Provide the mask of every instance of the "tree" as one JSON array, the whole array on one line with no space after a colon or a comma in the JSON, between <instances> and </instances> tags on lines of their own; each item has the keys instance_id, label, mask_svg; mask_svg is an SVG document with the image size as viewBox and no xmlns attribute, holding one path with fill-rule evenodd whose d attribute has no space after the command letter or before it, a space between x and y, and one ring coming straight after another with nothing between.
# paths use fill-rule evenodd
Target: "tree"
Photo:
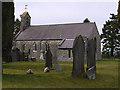
<instances>
[{"instance_id":1,"label":"tree","mask_svg":"<svg viewBox=\"0 0 120 90\"><path fill-rule=\"evenodd\" d=\"M117 15L118 17L117 16L119 28L120 28L120 0L119 0L118 5L118 11ZM120 50L117 52L117 55L120 59ZM118 37L118 41L120 42L120 34ZM119 33L120 33L120 32L119 31Z\"/></svg>"},{"instance_id":2,"label":"tree","mask_svg":"<svg viewBox=\"0 0 120 90\"><path fill-rule=\"evenodd\" d=\"M120 0L118 3L118 12L117 17L118 15L118 20L119 24L118 22L120 28Z\"/></svg>"},{"instance_id":3,"label":"tree","mask_svg":"<svg viewBox=\"0 0 120 90\"><path fill-rule=\"evenodd\" d=\"M18 18L17 18L15 22L14 23L14 32L13 33L15 37L16 35L20 30L20 27L21 23Z\"/></svg>"},{"instance_id":4,"label":"tree","mask_svg":"<svg viewBox=\"0 0 120 90\"><path fill-rule=\"evenodd\" d=\"M13 37L14 23L14 3L12 2L2 2L2 57L3 61L10 61L11 57L11 53L12 41Z\"/></svg>"},{"instance_id":5,"label":"tree","mask_svg":"<svg viewBox=\"0 0 120 90\"><path fill-rule=\"evenodd\" d=\"M90 22L88 18L86 18L83 22L85 23L89 23Z\"/></svg>"},{"instance_id":6,"label":"tree","mask_svg":"<svg viewBox=\"0 0 120 90\"><path fill-rule=\"evenodd\" d=\"M118 19L117 17L118 20L118 24L120 29L120 0L118 3L118 15L117 13ZM118 38L118 39L120 43L120 35Z\"/></svg>"},{"instance_id":7,"label":"tree","mask_svg":"<svg viewBox=\"0 0 120 90\"><path fill-rule=\"evenodd\" d=\"M103 54L106 54L112 57L114 57L114 53L116 53L120 48L120 43L118 39L118 37L120 34L119 32L120 30L118 26L118 24L117 15L111 14L109 15L111 15L110 20L106 21L106 25L105 23L104 26L102 29L103 34L101 34L102 41L103 45Z\"/></svg>"}]
</instances>

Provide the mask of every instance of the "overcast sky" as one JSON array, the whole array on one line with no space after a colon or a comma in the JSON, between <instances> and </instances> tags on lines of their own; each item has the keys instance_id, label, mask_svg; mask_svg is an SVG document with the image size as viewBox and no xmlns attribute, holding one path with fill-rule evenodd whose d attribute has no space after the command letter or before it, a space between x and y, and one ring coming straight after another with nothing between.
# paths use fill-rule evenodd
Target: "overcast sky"
<instances>
[{"instance_id":1,"label":"overcast sky","mask_svg":"<svg viewBox=\"0 0 120 90\"><path fill-rule=\"evenodd\" d=\"M105 22L105 21L109 19L111 13L117 14L118 2L117 0L103 0L103 2L101 2L98 0L98 2L97 2L94 0L89 1L85 0L84 1L83 3L83 0L74 0L76 1L70 0L65 0L61 2L57 0L51 0L51 2L48 2L48 0L45 0L43 3L43 0L36 1L36 2L31 0L31 2L25 2L28 0L14 0L15 4L15 18L19 18L20 20L20 16L25 10L25 5L28 5L28 9L27 10L29 13L31 17L31 25L38 25L53 24L70 23L79 23L83 22L84 19L87 18L92 22L96 22L99 32L101 35L103 25Z\"/></svg>"}]
</instances>

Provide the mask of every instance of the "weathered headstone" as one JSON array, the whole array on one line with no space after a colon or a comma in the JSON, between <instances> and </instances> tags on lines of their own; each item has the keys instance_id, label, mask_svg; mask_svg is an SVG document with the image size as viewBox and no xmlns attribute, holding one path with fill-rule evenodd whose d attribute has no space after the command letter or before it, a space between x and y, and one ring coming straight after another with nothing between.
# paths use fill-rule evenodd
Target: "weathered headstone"
<instances>
[{"instance_id":1,"label":"weathered headstone","mask_svg":"<svg viewBox=\"0 0 120 90\"><path fill-rule=\"evenodd\" d=\"M49 47L48 48L46 54L46 58L45 67L48 67L49 69L52 68L52 54Z\"/></svg>"},{"instance_id":2,"label":"weathered headstone","mask_svg":"<svg viewBox=\"0 0 120 90\"><path fill-rule=\"evenodd\" d=\"M28 61L32 60L31 59L31 49L29 49L28 52Z\"/></svg>"},{"instance_id":3,"label":"weathered headstone","mask_svg":"<svg viewBox=\"0 0 120 90\"><path fill-rule=\"evenodd\" d=\"M96 54L96 39L90 39L88 40L87 49L87 68L86 72L87 70L87 75L88 79L91 79L89 80L94 79L95 79L96 67L96 56L95 58Z\"/></svg>"},{"instance_id":4,"label":"weathered headstone","mask_svg":"<svg viewBox=\"0 0 120 90\"><path fill-rule=\"evenodd\" d=\"M73 44L73 52L72 50L73 54L73 66L72 77L76 77L83 74L85 72L84 67L84 60L85 48L85 44L83 39L81 35L80 35L76 37Z\"/></svg>"},{"instance_id":5,"label":"weathered headstone","mask_svg":"<svg viewBox=\"0 0 120 90\"><path fill-rule=\"evenodd\" d=\"M20 52L20 61L24 61L25 59L25 53L24 52Z\"/></svg>"},{"instance_id":6,"label":"weathered headstone","mask_svg":"<svg viewBox=\"0 0 120 90\"><path fill-rule=\"evenodd\" d=\"M44 53L42 49L40 52L40 60L44 60L44 56L43 53Z\"/></svg>"},{"instance_id":7,"label":"weathered headstone","mask_svg":"<svg viewBox=\"0 0 120 90\"><path fill-rule=\"evenodd\" d=\"M62 68L61 67L57 61L57 56L58 48L56 44L56 42L54 45L54 43L50 46L51 54L52 52L54 66L57 72L62 72Z\"/></svg>"},{"instance_id":8,"label":"weathered headstone","mask_svg":"<svg viewBox=\"0 0 120 90\"><path fill-rule=\"evenodd\" d=\"M25 58L24 56L24 61L30 61L31 59L30 50L29 48L27 53L26 51L24 54Z\"/></svg>"},{"instance_id":9,"label":"weathered headstone","mask_svg":"<svg viewBox=\"0 0 120 90\"><path fill-rule=\"evenodd\" d=\"M47 72L49 72L49 68L47 67L45 67L44 70L45 74Z\"/></svg>"},{"instance_id":10,"label":"weathered headstone","mask_svg":"<svg viewBox=\"0 0 120 90\"><path fill-rule=\"evenodd\" d=\"M32 70L30 69L25 73L30 74L34 74Z\"/></svg>"},{"instance_id":11,"label":"weathered headstone","mask_svg":"<svg viewBox=\"0 0 120 90\"><path fill-rule=\"evenodd\" d=\"M15 61L20 61L20 52L18 48L14 48L13 46L12 51L12 59L13 63Z\"/></svg>"},{"instance_id":12,"label":"weathered headstone","mask_svg":"<svg viewBox=\"0 0 120 90\"><path fill-rule=\"evenodd\" d=\"M29 60L28 55L28 53L25 53L25 56L24 61L28 61Z\"/></svg>"},{"instance_id":13,"label":"weathered headstone","mask_svg":"<svg viewBox=\"0 0 120 90\"><path fill-rule=\"evenodd\" d=\"M86 73L87 73L87 78L90 80L95 79L95 73L96 69L95 71L96 67L94 66L90 68L89 68Z\"/></svg>"}]
</instances>

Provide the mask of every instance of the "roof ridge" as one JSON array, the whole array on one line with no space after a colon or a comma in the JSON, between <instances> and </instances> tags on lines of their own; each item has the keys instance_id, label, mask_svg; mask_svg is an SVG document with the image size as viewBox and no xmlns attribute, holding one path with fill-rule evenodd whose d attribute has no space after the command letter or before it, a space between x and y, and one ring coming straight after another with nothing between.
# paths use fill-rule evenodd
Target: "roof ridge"
<instances>
[{"instance_id":1,"label":"roof ridge","mask_svg":"<svg viewBox=\"0 0 120 90\"><path fill-rule=\"evenodd\" d=\"M81 24L88 24L88 23L63 23L61 24L51 24L39 25L31 25L31 27L38 26L51 26L64 25L68 25ZM96 22L89 22L89 23L90 24L94 24Z\"/></svg>"}]
</instances>

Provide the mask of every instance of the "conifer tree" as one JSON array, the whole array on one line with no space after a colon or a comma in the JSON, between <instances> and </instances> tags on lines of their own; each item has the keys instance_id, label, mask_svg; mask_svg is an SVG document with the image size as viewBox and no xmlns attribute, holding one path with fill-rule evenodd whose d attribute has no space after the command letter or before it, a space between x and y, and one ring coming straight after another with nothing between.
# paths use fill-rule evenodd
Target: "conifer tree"
<instances>
[{"instance_id":1,"label":"conifer tree","mask_svg":"<svg viewBox=\"0 0 120 90\"><path fill-rule=\"evenodd\" d=\"M11 53L12 43L13 37L14 23L14 3L12 2L2 2L2 57L3 61L10 61L11 59Z\"/></svg>"},{"instance_id":2,"label":"conifer tree","mask_svg":"<svg viewBox=\"0 0 120 90\"><path fill-rule=\"evenodd\" d=\"M86 18L83 22L85 23L89 23L90 22L88 18Z\"/></svg>"},{"instance_id":3,"label":"conifer tree","mask_svg":"<svg viewBox=\"0 0 120 90\"><path fill-rule=\"evenodd\" d=\"M117 12L118 19L117 17L118 21L119 29L120 29L120 0L119 0L118 5L118 14ZM117 55L120 59L120 49L117 53ZM120 35L118 37L119 43L120 41ZM120 34L120 30L119 31Z\"/></svg>"},{"instance_id":4,"label":"conifer tree","mask_svg":"<svg viewBox=\"0 0 120 90\"><path fill-rule=\"evenodd\" d=\"M117 15L111 14L110 20L106 21L106 23L105 23L103 28L102 29L103 34L101 34L102 41L103 45L103 54L106 54L110 56L110 57L114 57L114 53L118 51L120 47L120 43L118 39L118 37L120 34L119 32L120 30L118 26L118 24Z\"/></svg>"},{"instance_id":5,"label":"conifer tree","mask_svg":"<svg viewBox=\"0 0 120 90\"><path fill-rule=\"evenodd\" d=\"M118 18L118 23L120 28L120 0L118 3L118 12L117 14Z\"/></svg>"}]
</instances>

